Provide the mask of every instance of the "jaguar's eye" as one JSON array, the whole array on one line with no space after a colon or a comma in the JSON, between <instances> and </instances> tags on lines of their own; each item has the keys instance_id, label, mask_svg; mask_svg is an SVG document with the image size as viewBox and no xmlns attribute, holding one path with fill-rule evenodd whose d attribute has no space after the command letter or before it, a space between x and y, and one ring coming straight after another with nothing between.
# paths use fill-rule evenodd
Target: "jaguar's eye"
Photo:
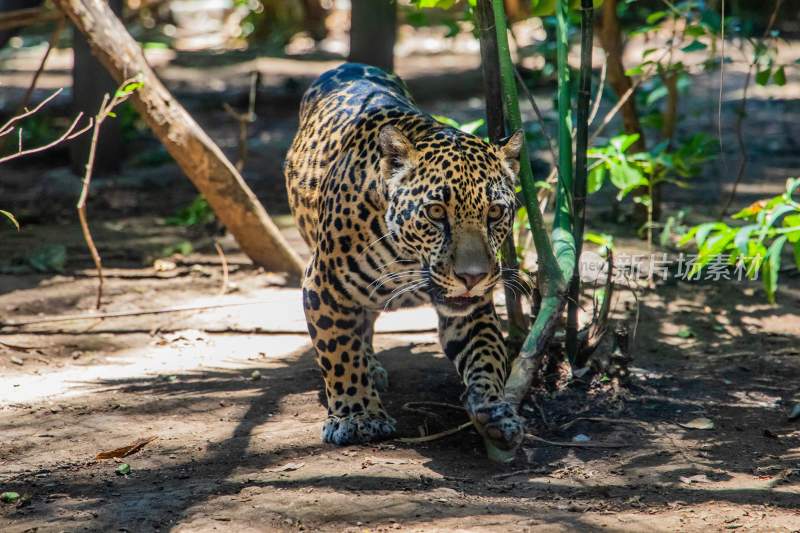
<instances>
[{"instance_id":1,"label":"jaguar's eye","mask_svg":"<svg viewBox=\"0 0 800 533\"><path fill-rule=\"evenodd\" d=\"M428 217L432 220L438 222L444 221L446 218L446 211L444 207L440 204L433 204L426 206L425 211Z\"/></svg>"},{"instance_id":2,"label":"jaguar's eye","mask_svg":"<svg viewBox=\"0 0 800 533\"><path fill-rule=\"evenodd\" d=\"M495 205L490 206L488 213L488 217L490 221L494 222L500 220L504 214L504 210L502 206L497 204L493 204Z\"/></svg>"}]
</instances>

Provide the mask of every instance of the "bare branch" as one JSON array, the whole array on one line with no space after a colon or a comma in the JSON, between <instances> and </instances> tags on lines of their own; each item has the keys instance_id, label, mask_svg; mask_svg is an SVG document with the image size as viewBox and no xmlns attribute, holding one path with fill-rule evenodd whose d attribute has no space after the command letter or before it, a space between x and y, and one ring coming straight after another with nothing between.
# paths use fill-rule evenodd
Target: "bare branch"
<instances>
[{"instance_id":1,"label":"bare branch","mask_svg":"<svg viewBox=\"0 0 800 533\"><path fill-rule=\"evenodd\" d=\"M82 117L82 113L79 113L65 132L57 139L45 145L39 147L23 150L21 144L21 137L17 152L4 157L0 158L0 164L28 155L44 151L62 142L73 139L89 130L94 122L90 119L87 125L80 129L76 130L78 123ZM27 112L26 116L31 114Z\"/></svg>"},{"instance_id":2,"label":"bare branch","mask_svg":"<svg viewBox=\"0 0 800 533\"><path fill-rule=\"evenodd\" d=\"M758 54L754 53L752 60L749 65L745 78L742 96L738 110L735 128L737 143L740 152L739 163L736 177L729 196L723 208L720 213L720 218L725 217L736 196L738 187L744 175L748 160L747 149L742 130L743 123L746 116L746 111L748 100L748 93L753 71L758 61ZM778 12L782 4L783 0L776 0L768 23L764 31L762 39L766 39L769 35L776 20ZM718 106L718 120L720 148L722 148L722 136L721 113L722 99L721 95L722 89L722 82L721 80L720 95ZM720 67L724 72L724 55L720 63ZM724 159L724 155L720 149L720 156Z\"/></svg>"},{"instance_id":3,"label":"bare branch","mask_svg":"<svg viewBox=\"0 0 800 533\"><path fill-rule=\"evenodd\" d=\"M36 113L59 94L63 91L63 88L59 88L52 94L41 102L35 107L11 118L0 128L0 137L9 134L13 129L13 125L27 117Z\"/></svg>"}]
</instances>

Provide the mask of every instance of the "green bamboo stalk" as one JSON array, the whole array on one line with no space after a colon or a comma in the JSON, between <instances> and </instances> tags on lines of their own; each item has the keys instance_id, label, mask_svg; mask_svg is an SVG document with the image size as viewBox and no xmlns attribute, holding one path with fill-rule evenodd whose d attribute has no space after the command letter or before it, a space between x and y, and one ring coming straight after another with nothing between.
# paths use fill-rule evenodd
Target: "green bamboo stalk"
<instances>
[{"instance_id":1,"label":"green bamboo stalk","mask_svg":"<svg viewBox=\"0 0 800 533\"><path fill-rule=\"evenodd\" d=\"M538 206L535 184L527 146L524 142L520 154L520 180L525 205L539 262L540 290L544 296L550 295L555 287L549 280L557 281L561 276L557 259ZM492 0L497 40L504 103L506 115L511 132L524 128L520 112L517 88L515 83L514 68L509 49L505 9L502 0Z\"/></svg>"},{"instance_id":2,"label":"green bamboo stalk","mask_svg":"<svg viewBox=\"0 0 800 533\"><path fill-rule=\"evenodd\" d=\"M568 176L568 181L559 178L557 188L557 212L551 240L538 205L535 186L527 148L524 143L520 157L520 180L529 222L538 259L538 287L542 297L540 310L518 356L514 361L505 386L506 399L517 408L528 391L541 361L541 357L562 315L567 288L575 267L575 242L571 232L570 195L572 184L571 151L571 132L567 129L566 138L560 134L560 160L563 161L565 151L570 160L564 177ZM514 70L509 50L505 10L502 0L492 0L497 35L500 69L506 116L513 131L522 128ZM559 122L569 124L569 78L565 52L559 54L559 108L564 111ZM490 459L505 461L512 459L514 451L499 450L487 439L485 443ZM566 0L560 0L563 18L559 36L560 45L566 46ZM562 93L567 96L562 106Z\"/></svg>"},{"instance_id":3,"label":"green bamboo stalk","mask_svg":"<svg viewBox=\"0 0 800 533\"><path fill-rule=\"evenodd\" d=\"M568 61L569 44L568 39L568 0L558 0L556 7L557 33L557 68L558 90L558 109L559 181L560 187L557 192L565 194L557 194L554 227L572 231L571 197L573 182L571 105L570 71Z\"/></svg>"}]
</instances>

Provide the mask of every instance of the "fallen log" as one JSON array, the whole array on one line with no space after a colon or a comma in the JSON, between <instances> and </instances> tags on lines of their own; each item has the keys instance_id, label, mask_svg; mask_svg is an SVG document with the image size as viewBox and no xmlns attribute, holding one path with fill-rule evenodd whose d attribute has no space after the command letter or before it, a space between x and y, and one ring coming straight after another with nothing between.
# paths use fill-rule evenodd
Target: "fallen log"
<instances>
[{"instance_id":1,"label":"fallen log","mask_svg":"<svg viewBox=\"0 0 800 533\"><path fill-rule=\"evenodd\" d=\"M286 272L298 278L303 272L302 260L289 245L243 178L219 148L181 105L170 94L147 63L140 47L104 0L54 0L55 5L72 20L76 27L85 37L93 53L118 83L137 75L143 86L131 97L131 102L186 175L206 199L218 218L232 234L245 254L255 263L268 270Z\"/></svg>"}]
</instances>

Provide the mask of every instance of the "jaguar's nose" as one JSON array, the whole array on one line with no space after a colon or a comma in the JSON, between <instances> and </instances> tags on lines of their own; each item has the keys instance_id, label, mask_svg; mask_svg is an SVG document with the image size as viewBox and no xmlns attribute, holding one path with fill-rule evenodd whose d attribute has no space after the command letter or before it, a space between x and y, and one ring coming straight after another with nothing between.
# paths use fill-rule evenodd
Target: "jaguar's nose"
<instances>
[{"instance_id":1,"label":"jaguar's nose","mask_svg":"<svg viewBox=\"0 0 800 533\"><path fill-rule=\"evenodd\" d=\"M476 272L455 272L456 277L463 282L465 286L468 291L475 287L477 285L487 276L488 272Z\"/></svg>"}]
</instances>

